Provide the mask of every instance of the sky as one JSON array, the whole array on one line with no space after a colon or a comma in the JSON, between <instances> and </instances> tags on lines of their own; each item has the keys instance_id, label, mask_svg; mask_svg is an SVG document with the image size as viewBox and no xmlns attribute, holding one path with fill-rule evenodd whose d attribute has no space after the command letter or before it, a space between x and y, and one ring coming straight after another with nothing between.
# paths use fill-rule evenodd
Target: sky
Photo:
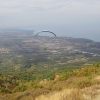
<instances>
[{"instance_id":1,"label":"sky","mask_svg":"<svg viewBox=\"0 0 100 100\"><path fill-rule=\"evenodd\" d=\"M0 29L3 28L17 28L32 29L36 32L43 30L49 30L54 32L59 36L78 37L91 39L96 41L100 41L100 4L100 0L0 0Z\"/></svg>"}]
</instances>

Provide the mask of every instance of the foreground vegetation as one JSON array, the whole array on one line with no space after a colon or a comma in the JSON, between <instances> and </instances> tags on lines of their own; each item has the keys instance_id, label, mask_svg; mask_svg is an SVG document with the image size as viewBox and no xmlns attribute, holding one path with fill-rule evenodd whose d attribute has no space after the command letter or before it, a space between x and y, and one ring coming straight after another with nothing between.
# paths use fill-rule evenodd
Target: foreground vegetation
<instances>
[{"instance_id":1,"label":"foreground vegetation","mask_svg":"<svg viewBox=\"0 0 100 100\"><path fill-rule=\"evenodd\" d=\"M64 89L60 91L57 91L52 93L46 94L48 95L43 95L43 94L38 97L37 96L35 100L92 100L90 99L94 100L95 96L99 93L97 92L100 88L100 85L93 85L95 86L85 88L83 89L74 89L76 88L72 89Z\"/></svg>"},{"instance_id":2,"label":"foreground vegetation","mask_svg":"<svg viewBox=\"0 0 100 100\"><path fill-rule=\"evenodd\" d=\"M100 81L98 76L100 75L100 63L95 63L97 64L89 65L85 65L84 67L72 70L71 69L67 71L66 71L59 72L54 74L56 75L56 74L60 77L56 80L54 79L55 77L54 75L54 78L50 80L48 77L48 79L44 79L40 81L36 79L30 81L26 80L21 80L19 77L21 74L18 76L17 74L16 77L11 78L11 75L9 74L5 75L1 75L0 78L0 98L4 100L35 100L36 97L36 100L42 100L40 99L44 98L43 100L77 100L84 100L84 98L83 94L87 91L83 92L85 88L94 87L90 89L94 89L98 86L99 88ZM73 99L76 96L78 96L77 99ZM59 99L56 98L59 97ZM67 98L71 97L70 98L70 99ZM66 95L64 94L67 93ZM89 100L88 98L87 100ZM74 94L74 97L73 96Z\"/></svg>"}]
</instances>

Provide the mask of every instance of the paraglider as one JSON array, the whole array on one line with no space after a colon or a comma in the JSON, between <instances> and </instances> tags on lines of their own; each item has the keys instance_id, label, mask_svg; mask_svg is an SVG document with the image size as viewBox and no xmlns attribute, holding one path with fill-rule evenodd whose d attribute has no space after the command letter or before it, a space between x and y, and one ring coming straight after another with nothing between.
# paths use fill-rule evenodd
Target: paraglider
<instances>
[{"instance_id":1,"label":"paraglider","mask_svg":"<svg viewBox=\"0 0 100 100\"><path fill-rule=\"evenodd\" d=\"M40 33L45 32L52 33L56 38L56 34L50 31L46 30L43 30L39 32L34 36L36 36Z\"/></svg>"}]
</instances>

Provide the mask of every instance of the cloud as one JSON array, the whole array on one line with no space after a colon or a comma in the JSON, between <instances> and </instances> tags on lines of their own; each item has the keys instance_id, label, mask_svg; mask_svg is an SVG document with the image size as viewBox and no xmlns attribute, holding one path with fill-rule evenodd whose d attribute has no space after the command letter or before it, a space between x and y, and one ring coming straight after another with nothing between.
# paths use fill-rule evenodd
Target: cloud
<instances>
[{"instance_id":1,"label":"cloud","mask_svg":"<svg viewBox=\"0 0 100 100\"><path fill-rule=\"evenodd\" d=\"M98 8L99 9L100 9L99 4L100 6L100 1L98 0L27 0L29 1L25 0L0 0L0 13L20 13L18 14L25 13L31 13L29 14L34 13L41 12L45 13L49 12L50 14L51 12L54 13L52 12L57 13L66 13L70 14L79 13L79 14L86 13L86 14L90 13L99 14Z\"/></svg>"},{"instance_id":2,"label":"cloud","mask_svg":"<svg viewBox=\"0 0 100 100\"><path fill-rule=\"evenodd\" d=\"M11 12L15 11L15 12L27 10L27 11L32 9L33 7L33 10L37 10L35 11L40 10L38 11L43 10L48 10L57 9L62 7L66 5L64 0L63 2L62 2L58 0L59 1L55 0L33 0L35 1L31 0L27 1L28 0L8 0L10 1L6 0L0 0L0 12L4 12L2 11L7 12Z\"/></svg>"},{"instance_id":3,"label":"cloud","mask_svg":"<svg viewBox=\"0 0 100 100\"><path fill-rule=\"evenodd\" d=\"M12 25L12 23L16 26L30 25L49 24L55 24L55 26L59 24L62 25L68 24L79 23L87 21L87 22L91 21L96 20L98 21L100 18L100 10L99 12L100 6L100 0L0 0L0 23L4 23L4 25L8 25L8 26ZM2 26L1 24L0 28ZM2 17L3 16L5 17Z\"/></svg>"}]
</instances>

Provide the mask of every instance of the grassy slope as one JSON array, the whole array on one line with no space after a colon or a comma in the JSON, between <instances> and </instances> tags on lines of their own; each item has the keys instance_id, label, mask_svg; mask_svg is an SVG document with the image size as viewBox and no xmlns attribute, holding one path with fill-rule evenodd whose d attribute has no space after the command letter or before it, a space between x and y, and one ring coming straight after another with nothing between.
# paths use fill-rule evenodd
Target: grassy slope
<instances>
[{"instance_id":1,"label":"grassy slope","mask_svg":"<svg viewBox=\"0 0 100 100\"><path fill-rule=\"evenodd\" d=\"M100 74L100 65L98 62L97 64L86 66L80 69L75 70L67 72L61 73L59 75L59 79L57 81L53 80L52 81L46 80L39 83L35 84L32 82L22 83L13 90L12 93L8 94L4 94L6 93L0 95L0 100L35 100L36 97L36 100L68 100L90 100L85 98L91 98L95 95L97 88L100 88L99 84L100 84L99 76ZM7 91L6 89L5 91ZM87 92L88 90L88 94Z\"/></svg>"}]
</instances>

